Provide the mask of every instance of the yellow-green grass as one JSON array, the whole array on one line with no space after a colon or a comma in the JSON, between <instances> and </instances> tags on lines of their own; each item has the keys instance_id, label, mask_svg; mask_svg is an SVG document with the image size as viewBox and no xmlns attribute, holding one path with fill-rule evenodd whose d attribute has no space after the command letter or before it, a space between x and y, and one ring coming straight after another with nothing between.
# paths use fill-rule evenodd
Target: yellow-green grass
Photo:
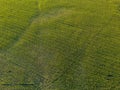
<instances>
[{"instance_id":1,"label":"yellow-green grass","mask_svg":"<svg viewBox=\"0 0 120 90\"><path fill-rule=\"evenodd\" d=\"M44 1L36 0L0 0L0 54L0 89L3 90L119 90L120 88L119 84L120 84L120 0L58 0L42 0Z\"/></svg>"}]
</instances>

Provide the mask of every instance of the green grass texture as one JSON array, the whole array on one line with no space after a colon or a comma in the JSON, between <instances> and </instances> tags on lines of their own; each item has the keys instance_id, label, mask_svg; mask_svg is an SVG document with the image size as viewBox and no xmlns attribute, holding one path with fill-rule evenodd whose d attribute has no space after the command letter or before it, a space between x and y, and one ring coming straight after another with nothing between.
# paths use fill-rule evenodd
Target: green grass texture
<instances>
[{"instance_id":1,"label":"green grass texture","mask_svg":"<svg viewBox=\"0 0 120 90\"><path fill-rule=\"evenodd\" d=\"M120 90L120 0L0 0L0 90Z\"/></svg>"}]
</instances>

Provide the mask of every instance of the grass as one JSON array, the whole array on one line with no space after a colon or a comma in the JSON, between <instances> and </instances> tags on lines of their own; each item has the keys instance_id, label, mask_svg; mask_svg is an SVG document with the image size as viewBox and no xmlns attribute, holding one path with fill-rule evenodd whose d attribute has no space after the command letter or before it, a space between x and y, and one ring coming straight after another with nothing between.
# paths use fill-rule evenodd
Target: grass
<instances>
[{"instance_id":1,"label":"grass","mask_svg":"<svg viewBox=\"0 0 120 90\"><path fill-rule=\"evenodd\" d=\"M120 0L70 0L42 0L44 1L36 0L10 0L8 1L4 0L0 0L0 54L0 90L119 90L120 76L120 35Z\"/></svg>"}]
</instances>

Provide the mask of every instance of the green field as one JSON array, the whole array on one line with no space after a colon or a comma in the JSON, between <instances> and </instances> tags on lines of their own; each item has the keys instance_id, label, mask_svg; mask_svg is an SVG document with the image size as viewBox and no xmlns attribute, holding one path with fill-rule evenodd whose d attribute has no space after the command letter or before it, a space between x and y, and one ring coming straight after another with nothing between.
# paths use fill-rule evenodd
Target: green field
<instances>
[{"instance_id":1,"label":"green field","mask_svg":"<svg viewBox=\"0 0 120 90\"><path fill-rule=\"evenodd\" d=\"M120 0L0 0L0 90L120 90Z\"/></svg>"}]
</instances>

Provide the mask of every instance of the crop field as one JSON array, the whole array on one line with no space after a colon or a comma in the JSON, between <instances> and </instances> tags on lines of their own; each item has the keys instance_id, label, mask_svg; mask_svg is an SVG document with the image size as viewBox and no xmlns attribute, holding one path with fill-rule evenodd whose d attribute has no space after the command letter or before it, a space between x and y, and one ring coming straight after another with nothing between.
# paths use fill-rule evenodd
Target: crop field
<instances>
[{"instance_id":1,"label":"crop field","mask_svg":"<svg viewBox=\"0 0 120 90\"><path fill-rule=\"evenodd\" d=\"M120 90L120 0L0 0L0 90Z\"/></svg>"}]
</instances>

